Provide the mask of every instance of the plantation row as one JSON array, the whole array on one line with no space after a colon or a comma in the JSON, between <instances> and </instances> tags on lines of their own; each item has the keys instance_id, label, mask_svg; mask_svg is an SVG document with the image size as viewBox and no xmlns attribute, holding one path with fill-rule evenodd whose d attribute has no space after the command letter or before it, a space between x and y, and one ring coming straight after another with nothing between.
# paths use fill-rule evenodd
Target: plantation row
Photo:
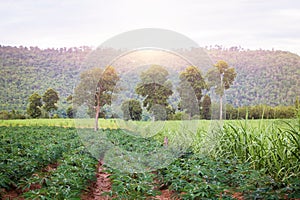
<instances>
[{"instance_id":1,"label":"plantation row","mask_svg":"<svg viewBox=\"0 0 300 200\"><path fill-rule=\"evenodd\" d=\"M87 186L89 180L95 179L95 169L97 162L96 158L91 157L82 145L74 129L68 129L53 127L13 127L15 128L0 127L0 184L1 189L0 193L0 197L10 190L23 190L23 196L29 199L70 199L74 197L78 197ZM44 170L52 164L58 165L57 169L51 170ZM35 190L27 190L33 188Z\"/></svg>"},{"instance_id":2,"label":"plantation row","mask_svg":"<svg viewBox=\"0 0 300 200\"><path fill-rule=\"evenodd\" d=\"M170 150L184 137L174 137L179 132L164 129L154 136L145 138L117 129L108 129L95 132L88 128L78 130L71 128L34 126L30 127L0 127L0 184L2 197L11 190L22 190L22 196L28 199L79 199L91 182L96 178L97 158L103 159L112 184L111 191L105 194L116 199L145 199L154 198L164 190L172 191L172 198L191 199L230 199L241 196L247 199L266 199L300 198L300 155L300 121L292 120L285 122L280 121L268 122L261 120L252 125L249 121L228 123L209 131L199 128L197 132L186 136L192 139L190 148L181 148L179 152ZM163 136L168 136L170 143L168 147L163 146ZM157 165L158 161L164 157L169 161L167 164ZM155 158L155 151L159 157ZM148 168L151 170L139 170ZM176 122L172 122L174 127Z\"/></svg>"},{"instance_id":3,"label":"plantation row","mask_svg":"<svg viewBox=\"0 0 300 200\"><path fill-rule=\"evenodd\" d=\"M297 110L299 106L299 101L300 100L296 99L295 106L273 106L275 107L264 105L246 106L238 107L236 108L229 104L226 105L226 111L225 113L226 119L246 119L247 116L250 119L262 119L260 118L269 119L287 119L294 118ZM0 119L4 120L17 119L29 119L30 117L23 111L17 111L13 110L9 111L5 110L0 110ZM52 119L61 118L66 119L73 119L75 111L72 107L68 107L66 111L62 110L57 111L57 114L52 115ZM177 112L177 114L170 115L167 120L180 120L186 117L184 112ZM49 119L49 115L44 113L44 115L38 119ZM207 113L209 114L205 117L202 116L203 119L211 119L211 113ZM100 117L105 118L105 113L100 112ZM198 115L199 116L194 116L194 119L199 119L202 117ZM217 105L214 105L213 109L217 108Z\"/></svg>"},{"instance_id":4,"label":"plantation row","mask_svg":"<svg viewBox=\"0 0 300 200\"><path fill-rule=\"evenodd\" d=\"M283 130L275 125L264 127L262 124L260 128L262 136L256 140L252 139L258 135L251 135L260 129L246 127L241 125L225 125L224 129L219 132L217 144L212 149L205 152L196 143L204 145L200 140L194 137L194 144L182 154L168 165L155 171L139 173L132 173L108 167L108 172L112 174L110 177L112 180L112 190L110 195L119 197L121 199L143 199L154 196L158 194L157 188L161 189L166 188L173 192L173 198L190 199L217 199L221 198L230 199L236 195L240 195L247 199L281 199L285 197L292 198L300 198L300 181L299 154L300 124L294 129L292 122L285 125L277 124L287 130ZM153 143L153 139L161 138L157 135L152 138L141 139L123 132L110 131L109 138L115 138L111 141L124 141L116 143L119 148L125 149L129 152L147 152L145 148L153 148L157 147L157 142ZM234 142L230 136L226 142L226 138L232 133L228 132L231 131L237 134L241 134ZM196 136L203 138L204 134L198 132ZM282 156L280 148L285 151L286 157ZM267 143L266 138L269 138L273 143ZM273 137L269 131L275 131ZM262 140L266 140L259 144L257 140ZM253 150L266 149L262 152ZM284 141L290 145L284 146ZM247 135L242 134L244 129ZM145 162L142 158L139 163ZM297 137L297 141L291 138ZM152 144L150 147L144 144ZM277 134L282 134L281 138ZM123 156L122 159L128 159ZM262 153L263 157L259 158ZM248 144L244 143L248 140Z\"/></svg>"}]
</instances>

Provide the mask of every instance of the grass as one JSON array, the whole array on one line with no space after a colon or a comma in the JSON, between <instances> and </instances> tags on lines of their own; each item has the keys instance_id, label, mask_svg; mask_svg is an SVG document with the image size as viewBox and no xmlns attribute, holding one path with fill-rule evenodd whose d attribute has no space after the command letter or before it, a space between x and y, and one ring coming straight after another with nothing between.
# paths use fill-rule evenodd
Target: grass
<instances>
[{"instance_id":1,"label":"grass","mask_svg":"<svg viewBox=\"0 0 300 200\"><path fill-rule=\"evenodd\" d=\"M220 122L216 120L200 120L178 121L151 122L150 121L144 122L125 122L120 120L114 119L99 119L99 124L100 128L104 128L104 129L108 128L115 129L119 127L132 127L139 126L137 127L147 126L151 126L152 129L154 124L160 124L156 127L161 127L165 130L174 131L182 129L185 127L193 131L198 129L202 130L206 130L212 127L220 125ZM94 119L69 119L61 118L59 119L27 119L5 120L0 120L0 126L47 126L70 127L75 127L94 128ZM267 126L272 123L280 120L265 119L263 120L247 120L248 125L252 127L258 127ZM245 120L227 120L222 122L223 123L237 124L238 125ZM291 118L285 121L293 121Z\"/></svg>"},{"instance_id":2,"label":"grass","mask_svg":"<svg viewBox=\"0 0 300 200\"><path fill-rule=\"evenodd\" d=\"M295 120L284 121L280 120L272 121L272 123L264 123L263 119L257 124L251 124L247 121L236 123L231 123L225 124L219 131L216 147L211 153L217 157L236 158L244 162L250 163L253 169L264 170L266 174L268 174L278 181L289 182L300 178L300 124Z\"/></svg>"}]
</instances>

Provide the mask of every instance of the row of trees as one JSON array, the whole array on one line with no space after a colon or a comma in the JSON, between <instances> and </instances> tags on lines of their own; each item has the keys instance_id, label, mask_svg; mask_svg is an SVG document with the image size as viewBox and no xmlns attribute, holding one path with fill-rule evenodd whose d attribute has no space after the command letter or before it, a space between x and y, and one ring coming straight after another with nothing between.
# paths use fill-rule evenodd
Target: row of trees
<instances>
[{"instance_id":1,"label":"row of trees","mask_svg":"<svg viewBox=\"0 0 300 200\"><path fill-rule=\"evenodd\" d=\"M274 107L265 105L245 106L235 108L231 105L227 104L229 105L226 105L226 119L284 119L293 118L297 115L297 111L296 107L292 106L276 106Z\"/></svg>"},{"instance_id":2,"label":"row of trees","mask_svg":"<svg viewBox=\"0 0 300 200\"><path fill-rule=\"evenodd\" d=\"M181 98L176 107L170 105L168 99L174 94L172 82L168 78L169 74L166 69L158 65L154 65L141 72L139 82L135 84L135 94L139 97L136 99L131 99L127 97L123 100L121 108L123 112L123 118L127 120L142 120L143 109L152 114L152 120L160 120L177 119L183 116L189 119L194 118L201 118L210 119L210 111L211 99L206 95L204 99L204 92L213 87L216 94L220 95L220 119L222 119L222 99L225 90L229 88L236 76L234 68L230 68L225 61L218 61L214 68L209 71L207 75L208 82L207 84L199 68L192 66L188 67L179 74L179 83L176 90ZM112 94L117 93L122 90L122 86L118 88L116 85L120 79L114 67L110 66L103 71L99 68L95 68L87 71L81 74L81 82L75 89L75 94L74 99L75 109L83 105L87 106L88 114L90 117L95 112L95 129L98 130L98 119L101 109L106 106L110 106L112 102ZM115 114L114 117L120 117Z\"/></svg>"},{"instance_id":3,"label":"row of trees","mask_svg":"<svg viewBox=\"0 0 300 200\"><path fill-rule=\"evenodd\" d=\"M203 99L203 93L213 87L214 87L216 93L220 98L220 119L222 119L222 98L226 89L228 89L233 82L236 76L234 68L230 68L225 61L220 61L216 63L215 67L207 73L208 82L207 84L199 68L194 66L190 66L180 73L179 77L180 81L177 90L180 97L180 101L178 105L178 111L187 114L189 119L195 116L199 118L210 119L210 112L211 100L207 95ZM142 72L140 76L141 82L136 85L135 92L143 98L143 106L150 112L154 114L154 121L156 117L158 120L173 119L175 118L171 115L175 115L176 109L171 107L168 102L168 98L173 94L172 87L172 83L167 78L169 74L167 70L160 66L151 66L149 69ZM141 110L138 106L137 101L132 108L137 108ZM131 99L130 102L124 102L129 105L133 103ZM132 120L138 119L136 117L132 118ZM123 105L123 112L125 110ZM130 109L132 107L126 106ZM132 114L130 116L136 116Z\"/></svg>"},{"instance_id":4,"label":"row of trees","mask_svg":"<svg viewBox=\"0 0 300 200\"><path fill-rule=\"evenodd\" d=\"M245 106L240 107L236 108L231 105L230 104L226 105L226 119L247 119L245 118L252 119L284 119L298 117L296 116L300 114L300 104L298 96L295 101L295 105L293 106L276 106L274 107L266 105Z\"/></svg>"},{"instance_id":5,"label":"row of trees","mask_svg":"<svg viewBox=\"0 0 300 200\"><path fill-rule=\"evenodd\" d=\"M41 96L36 92L31 95L28 100L29 100L29 104L27 108L27 114L32 118L38 118L43 116L43 117L51 115L52 112L58 109L57 105L56 105L59 99L58 93L54 90L52 88L48 88L45 93Z\"/></svg>"},{"instance_id":6,"label":"row of trees","mask_svg":"<svg viewBox=\"0 0 300 200\"><path fill-rule=\"evenodd\" d=\"M293 118L300 113L300 108L298 103L298 110L296 106L274 106L262 105L250 106L234 107L230 104L226 105L225 113L226 119L263 119ZM123 118L125 120L142 120L142 107L140 101L132 99L128 100L122 104ZM17 119L25 119L31 116L23 112L19 110L13 110L9 111L3 110L0 113L0 120ZM200 116L196 115L191 119L211 119L211 108L215 105L211 105L211 103L205 103L206 101L210 101L210 97L207 95L204 96L202 111ZM182 112L178 111L170 110L170 106L166 109L167 115L167 120L176 120L187 119L190 117ZM51 117L64 117L73 118L75 110L70 105L65 111L67 115L56 115ZM99 117L105 117L105 113L100 112ZM42 115L38 117L47 117L48 119L49 115ZM204 106L204 104L210 105L212 106ZM44 112L42 107L42 113L46 113Z\"/></svg>"}]
</instances>

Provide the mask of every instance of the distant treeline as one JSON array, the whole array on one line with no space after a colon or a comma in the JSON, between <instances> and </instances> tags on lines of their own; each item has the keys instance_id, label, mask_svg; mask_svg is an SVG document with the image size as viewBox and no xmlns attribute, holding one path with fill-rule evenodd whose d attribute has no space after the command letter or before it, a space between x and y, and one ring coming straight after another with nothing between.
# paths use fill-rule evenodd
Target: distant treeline
<instances>
[{"instance_id":1,"label":"distant treeline","mask_svg":"<svg viewBox=\"0 0 300 200\"><path fill-rule=\"evenodd\" d=\"M274 107L266 105L246 106L235 108L231 105L226 105L226 120L245 119L286 119L295 118L300 107L299 108L299 104L295 106L276 106ZM2 110L0 113L0 120L17 119L26 119L31 117L23 111L18 111L14 110L10 111ZM169 120L180 120L184 118L184 112L176 112L168 117ZM54 118L72 118L74 115L64 115L56 114L51 117ZM205 119L203 116L193 117L192 119ZM101 113L100 112L100 117L104 118L105 114ZM45 116L45 118L49 118L49 116Z\"/></svg>"},{"instance_id":2,"label":"distant treeline","mask_svg":"<svg viewBox=\"0 0 300 200\"><path fill-rule=\"evenodd\" d=\"M226 108L226 119L278 119L285 119L292 118L296 117L297 110L295 106L276 106L274 107L265 105L247 106L246 106L235 108L231 105L227 105Z\"/></svg>"}]
</instances>

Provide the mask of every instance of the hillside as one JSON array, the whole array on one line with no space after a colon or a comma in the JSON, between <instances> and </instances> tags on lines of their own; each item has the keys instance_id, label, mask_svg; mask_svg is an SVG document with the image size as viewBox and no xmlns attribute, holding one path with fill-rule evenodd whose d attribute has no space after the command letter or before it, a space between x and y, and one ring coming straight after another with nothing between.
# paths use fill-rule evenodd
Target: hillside
<instances>
[{"instance_id":1,"label":"hillside","mask_svg":"<svg viewBox=\"0 0 300 200\"><path fill-rule=\"evenodd\" d=\"M208 52L213 61L224 60L231 66L235 68L237 72L237 78L232 87L228 91L227 95L229 103L236 106L240 106L261 104L265 104L273 106L280 105L292 105L297 95L300 96L300 58L298 55L283 51L270 51L266 50L246 51L236 48L232 48L227 50L213 49L209 50Z\"/></svg>"},{"instance_id":2,"label":"hillside","mask_svg":"<svg viewBox=\"0 0 300 200\"><path fill-rule=\"evenodd\" d=\"M81 65L88 54L93 50L89 47L50 49L46 49L42 50L37 47L20 47L0 46L0 110L25 110L27 105L27 100L30 94L36 91L43 94L47 88L51 87L58 91L61 97L61 103L65 102L65 98L69 95L73 93L73 88L80 72L89 67ZM255 50L256 51L245 50L235 47L228 49L224 49L219 46L205 49L213 62L220 60L224 60L233 67L235 67L238 75L234 84L227 92L227 101L235 106L260 104L277 105L291 105L297 95L300 96L300 58L298 55L282 51L277 51ZM107 61L114 53L112 49L103 49L101 55L107 55ZM198 56L195 49L187 52L193 56ZM101 66L104 63L96 64Z\"/></svg>"}]
</instances>

